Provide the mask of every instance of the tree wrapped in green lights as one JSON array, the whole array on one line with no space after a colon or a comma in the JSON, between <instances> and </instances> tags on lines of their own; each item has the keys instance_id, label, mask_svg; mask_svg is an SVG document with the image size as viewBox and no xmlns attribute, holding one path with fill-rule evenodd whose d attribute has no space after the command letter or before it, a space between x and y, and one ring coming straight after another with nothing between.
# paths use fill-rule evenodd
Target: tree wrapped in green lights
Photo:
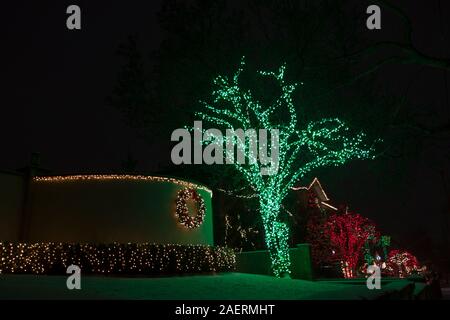
<instances>
[{"instance_id":1,"label":"tree wrapped in green lights","mask_svg":"<svg viewBox=\"0 0 450 320\"><path fill-rule=\"evenodd\" d=\"M223 136L197 127L193 130L203 130L203 144L220 143L218 144L231 143L244 152L246 161L244 164L234 161L230 161L259 198L260 213L264 227L266 245L269 250L272 263L272 269L275 277L290 273L290 262L288 241L289 231L287 224L282 220L280 215L282 203L289 191L298 180L316 168L333 165L338 166L351 159L366 159L373 158L374 145L368 146L364 141L366 137L365 133L352 134L344 122L336 118L327 118L310 122L302 129L297 127L297 111L294 105L292 95L298 85L297 83L288 83L285 78L286 65L281 66L277 72L258 71L259 75L273 79L279 87L279 96L265 107L250 90L242 88L240 78L246 62L242 59L240 66L236 72L230 77L220 75L213 80L214 88L210 102L201 101L204 110L195 114L203 120L232 131L239 129L246 131L250 129L278 130L278 171L265 175L261 174L263 165L256 160L247 139ZM228 159L235 156L227 149L223 155Z\"/></svg>"}]
</instances>

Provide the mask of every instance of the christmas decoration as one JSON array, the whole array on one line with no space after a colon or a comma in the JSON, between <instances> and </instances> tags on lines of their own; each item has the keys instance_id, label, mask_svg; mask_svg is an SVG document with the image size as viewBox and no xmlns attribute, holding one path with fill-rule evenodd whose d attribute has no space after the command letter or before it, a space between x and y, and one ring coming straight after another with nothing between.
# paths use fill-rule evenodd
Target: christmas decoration
<instances>
[{"instance_id":1,"label":"christmas decoration","mask_svg":"<svg viewBox=\"0 0 450 320\"><path fill-rule=\"evenodd\" d=\"M237 215L237 226L233 226L231 223L231 217L227 214L225 217L225 246L229 247L230 246L236 248L241 252L244 248L244 246L249 244L254 250L255 244L252 238L260 232L253 227L243 227L241 220L240 215ZM238 246L232 245L229 239L229 234L232 233L237 234L239 238L238 241L239 242Z\"/></svg>"},{"instance_id":2,"label":"christmas decoration","mask_svg":"<svg viewBox=\"0 0 450 320\"><path fill-rule=\"evenodd\" d=\"M409 276L415 273L420 273L425 271L427 267L421 267L416 257L407 251L400 250L394 249L396 250L391 250L388 254L386 265L387 265L386 269L390 275L402 278Z\"/></svg>"},{"instance_id":3,"label":"christmas decoration","mask_svg":"<svg viewBox=\"0 0 450 320\"><path fill-rule=\"evenodd\" d=\"M333 165L341 165L351 159L373 159L374 147L365 145L364 141L366 137L364 133L352 133L342 120L335 118L327 118L310 122L301 130L297 128L297 112L292 96L298 84L286 82L286 66L281 66L277 72L258 72L261 76L272 79L278 86L280 93L269 106L264 106L253 95L252 91L241 87L240 79L245 63L242 58L241 65L232 77L218 76L213 82L212 102L202 102L205 111L195 113L203 120L230 130L242 129L244 131L251 129L279 130L278 143L278 160L277 171L270 171L274 166L270 166L268 175L261 175L262 165L258 162L247 140L236 136L231 139L227 136L217 135L210 131L197 128L192 128L204 134L204 144L216 143L220 145L231 143L244 153L249 164L242 164L234 160L234 152L226 152L225 157L245 179L258 196L260 213L264 228L266 245L269 250L272 263L272 269L275 277L290 272L290 261L288 247L289 230L286 223L280 219L281 206L289 191L298 180L316 168ZM280 120L280 115L287 115L287 121Z\"/></svg>"},{"instance_id":4,"label":"christmas decoration","mask_svg":"<svg viewBox=\"0 0 450 320\"><path fill-rule=\"evenodd\" d=\"M133 243L123 244L119 243L105 244L59 243L10 243L0 242L0 273L62 274L66 274L66 269L69 265L74 264L80 267L83 273L106 274L121 274L132 275L139 274L148 275L226 271L233 270L235 265L235 254L233 250L228 248L199 245Z\"/></svg>"},{"instance_id":5,"label":"christmas decoration","mask_svg":"<svg viewBox=\"0 0 450 320\"><path fill-rule=\"evenodd\" d=\"M364 258L366 265L362 269L364 274L367 266L375 264L384 270L385 264L388 256L387 252L387 248L390 244L390 237L385 235L380 237L379 232L376 231L366 240L364 248Z\"/></svg>"},{"instance_id":6,"label":"christmas decoration","mask_svg":"<svg viewBox=\"0 0 450 320\"><path fill-rule=\"evenodd\" d=\"M322 265L332 263L336 261L336 256L330 241L329 233L326 232L326 225L328 217L326 212L322 209L314 192L308 190L307 211L306 213L309 217L307 223L305 241L311 244L311 248L312 260L315 266L318 267Z\"/></svg>"},{"instance_id":7,"label":"christmas decoration","mask_svg":"<svg viewBox=\"0 0 450 320\"><path fill-rule=\"evenodd\" d=\"M332 247L336 254L336 256L340 261L343 273L345 278L353 278L356 274L356 269L363 251L363 248L366 242L370 237L374 237L375 226L369 219L365 218L358 214L347 212L348 213L341 214L337 213L330 216L327 220L325 231L329 236Z\"/></svg>"},{"instance_id":8,"label":"christmas decoration","mask_svg":"<svg viewBox=\"0 0 450 320\"><path fill-rule=\"evenodd\" d=\"M203 223L206 209L204 200L194 189L186 188L179 191L177 195L176 202L176 210L175 215L178 219L179 223L190 229L199 227ZM189 209L187 203L190 199L195 200L197 207L197 213L193 218L189 213Z\"/></svg>"},{"instance_id":9,"label":"christmas decoration","mask_svg":"<svg viewBox=\"0 0 450 320\"><path fill-rule=\"evenodd\" d=\"M132 175L71 175L67 176L38 176L33 178L33 182L48 183L57 183L74 181L83 180L98 180L105 181L109 180L130 181L145 181L168 182L172 183L188 188L207 191L212 197L212 191L204 186L197 184L173 178L165 177L154 176Z\"/></svg>"},{"instance_id":10,"label":"christmas decoration","mask_svg":"<svg viewBox=\"0 0 450 320\"><path fill-rule=\"evenodd\" d=\"M384 261L386 261L388 257L387 247L388 248L390 246L391 240L390 236L387 236L385 235L381 237L380 241L380 245L381 245L384 257L383 256Z\"/></svg>"}]
</instances>

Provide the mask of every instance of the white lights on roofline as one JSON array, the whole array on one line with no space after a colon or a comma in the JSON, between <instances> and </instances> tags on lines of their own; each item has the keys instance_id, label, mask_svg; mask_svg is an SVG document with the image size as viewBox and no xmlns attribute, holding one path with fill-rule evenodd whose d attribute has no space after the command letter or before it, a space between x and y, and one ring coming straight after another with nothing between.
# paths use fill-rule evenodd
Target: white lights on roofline
<instances>
[{"instance_id":1,"label":"white lights on roofline","mask_svg":"<svg viewBox=\"0 0 450 320\"><path fill-rule=\"evenodd\" d=\"M157 176L131 175L103 175L97 174L99 175L79 175L57 176L39 176L33 177L33 181L38 182L67 182L72 181L107 180L135 181L147 181L164 182L168 182L176 184L184 187L196 189L203 190L207 192L212 196L212 191L206 187L202 185L178 179L174 178Z\"/></svg>"}]
</instances>

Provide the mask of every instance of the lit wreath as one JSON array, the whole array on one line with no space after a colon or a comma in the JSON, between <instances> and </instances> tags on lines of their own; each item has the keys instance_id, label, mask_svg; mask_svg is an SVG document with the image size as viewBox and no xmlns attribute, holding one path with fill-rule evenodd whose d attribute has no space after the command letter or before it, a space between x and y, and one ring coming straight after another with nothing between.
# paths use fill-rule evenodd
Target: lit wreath
<instances>
[{"instance_id":1,"label":"lit wreath","mask_svg":"<svg viewBox=\"0 0 450 320\"><path fill-rule=\"evenodd\" d=\"M178 220L178 222L182 224L186 227L190 229L197 228L203 223L206 209L204 199L200 196L196 190L190 188L186 188L179 191L177 195L176 204L176 210L175 215ZM189 214L189 210L186 201L192 198L197 204L197 213L194 217Z\"/></svg>"}]
</instances>

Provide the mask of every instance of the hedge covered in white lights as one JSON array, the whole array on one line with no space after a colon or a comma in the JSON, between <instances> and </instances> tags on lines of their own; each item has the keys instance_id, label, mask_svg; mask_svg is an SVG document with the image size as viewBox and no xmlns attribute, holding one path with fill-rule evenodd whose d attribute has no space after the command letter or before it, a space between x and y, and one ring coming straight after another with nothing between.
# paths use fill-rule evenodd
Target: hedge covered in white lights
<instances>
[{"instance_id":1,"label":"hedge covered in white lights","mask_svg":"<svg viewBox=\"0 0 450 320\"><path fill-rule=\"evenodd\" d=\"M235 263L235 252L230 248L201 245L193 245L134 243L120 244L122 243L102 244L68 243L18 243L0 242L0 273L51 274L65 274L68 266L74 264L80 267L82 273L100 274L159 275L190 273L213 272L229 271L234 269Z\"/></svg>"}]
</instances>

